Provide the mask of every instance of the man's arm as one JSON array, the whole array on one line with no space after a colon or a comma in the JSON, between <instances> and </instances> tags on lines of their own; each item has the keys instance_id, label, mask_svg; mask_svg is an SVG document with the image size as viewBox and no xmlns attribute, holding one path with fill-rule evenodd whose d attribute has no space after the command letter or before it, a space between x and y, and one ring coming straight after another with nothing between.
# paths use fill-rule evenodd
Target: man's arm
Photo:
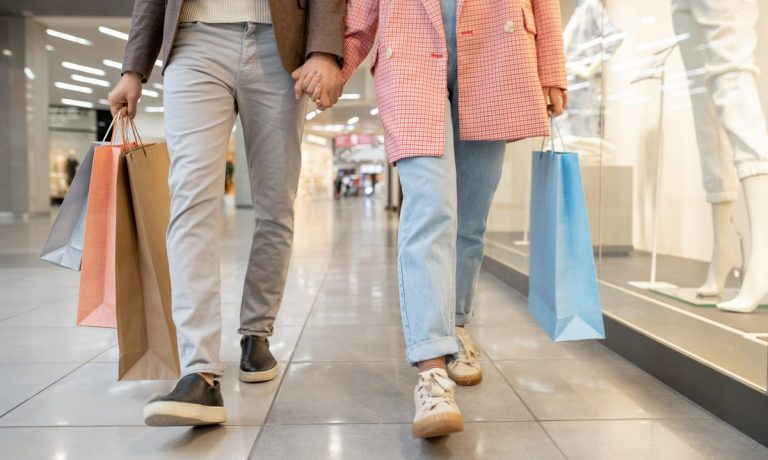
<instances>
[{"instance_id":1,"label":"man's arm","mask_svg":"<svg viewBox=\"0 0 768 460\"><path fill-rule=\"evenodd\" d=\"M344 57L344 21L347 5L346 0L308 0L307 46L306 53L307 58L314 53L323 53L336 56L340 59Z\"/></svg>"},{"instance_id":2,"label":"man's arm","mask_svg":"<svg viewBox=\"0 0 768 460\"><path fill-rule=\"evenodd\" d=\"M150 76L160 51L163 39L163 28L165 12L165 0L135 0L129 37L126 45L122 69L122 73L133 72L140 75L142 82L146 82Z\"/></svg>"}]
</instances>

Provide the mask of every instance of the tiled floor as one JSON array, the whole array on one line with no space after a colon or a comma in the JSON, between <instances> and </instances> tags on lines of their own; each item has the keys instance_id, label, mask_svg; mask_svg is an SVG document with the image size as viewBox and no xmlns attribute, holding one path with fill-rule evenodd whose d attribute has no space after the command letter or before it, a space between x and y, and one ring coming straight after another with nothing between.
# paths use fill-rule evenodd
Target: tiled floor
<instances>
[{"instance_id":1,"label":"tiled floor","mask_svg":"<svg viewBox=\"0 0 768 460\"><path fill-rule=\"evenodd\" d=\"M249 211L227 210L223 226L222 265L224 316L222 359L228 364L223 386L230 421L223 427L200 429L144 427L141 418L142 404L154 394L168 390L173 382L117 382L117 351L114 330L74 327L78 274L41 264L36 256L48 229L48 219L0 225L0 457L11 459L266 459L565 459L605 460L645 459L767 459L768 451L597 343L552 344L525 313L526 298L488 274L481 275L476 316L470 329L484 348L485 379L480 386L459 389L457 397L467 422L464 433L430 442L415 440L410 436L411 398L416 373L405 364L399 316L395 256L396 222L379 203L356 199L343 202L304 201L299 204L295 250L285 300L272 343L281 368L280 379L261 385L242 384L235 378L239 356L237 328L240 292L252 225Z\"/></svg>"}]
</instances>

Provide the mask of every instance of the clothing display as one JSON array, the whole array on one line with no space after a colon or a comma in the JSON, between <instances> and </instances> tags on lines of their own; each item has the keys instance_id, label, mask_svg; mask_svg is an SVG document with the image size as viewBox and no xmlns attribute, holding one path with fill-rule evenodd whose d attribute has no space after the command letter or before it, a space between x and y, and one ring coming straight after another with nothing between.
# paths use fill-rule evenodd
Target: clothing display
<instances>
[{"instance_id":1,"label":"clothing display","mask_svg":"<svg viewBox=\"0 0 768 460\"><path fill-rule=\"evenodd\" d=\"M706 94L692 94L691 99L707 200L713 203L732 201L738 198L738 180L760 174L768 174L768 130L754 75L758 72L755 59L758 38L757 33L758 3L738 0L673 0L673 20L677 34L690 34L689 38L679 43L684 63L695 84L706 88Z\"/></svg>"},{"instance_id":2,"label":"clothing display","mask_svg":"<svg viewBox=\"0 0 768 460\"><path fill-rule=\"evenodd\" d=\"M569 102L568 107L560 123L564 136L600 137L601 104L602 96L602 63L610 58L624 41L622 32L607 15L602 0L584 0L576 8L564 31L565 54L568 63L569 81Z\"/></svg>"},{"instance_id":3,"label":"clothing display","mask_svg":"<svg viewBox=\"0 0 768 460\"><path fill-rule=\"evenodd\" d=\"M182 5L179 22L227 23L248 22L270 24L271 20L270 6L268 0L186 0Z\"/></svg>"},{"instance_id":4,"label":"clothing display","mask_svg":"<svg viewBox=\"0 0 768 460\"><path fill-rule=\"evenodd\" d=\"M293 94L294 81L282 67L272 27L264 24L217 24L189 23L181 26L173 48L174 58L165 75L165 113L167 140L170 151L171 222L168 231L168 250L173 290L174 320L177 326L182 374L205 371L220 376L225 366L218 360L221 334L221 307L217 234L225 171L227 144L238 109L243 127L256 221L241 311L241 335L269 336L281 302L291 252L293 231L293 204L296 197L301 161L301 136L306 106L305 99L296 100ZM212 46L197 46L203 39Z\"/></svg>"}]
</instances>

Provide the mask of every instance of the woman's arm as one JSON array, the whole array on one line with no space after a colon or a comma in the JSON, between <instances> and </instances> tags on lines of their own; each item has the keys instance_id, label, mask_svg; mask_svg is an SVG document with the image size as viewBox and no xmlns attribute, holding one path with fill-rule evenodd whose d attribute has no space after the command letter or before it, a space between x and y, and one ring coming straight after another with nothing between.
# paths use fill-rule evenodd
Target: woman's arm
<instances>
[{"instance_id":1,"label":"woman's arm","mask_svg":"<svg viewBox=\"0 0 768 460\"><path fill-rule=\"evenodd\" d=\"M537 29L536 43L539 78L543 87L554 87L567 90L567 76L565 62L562 25L559 0L532 0L533 11Z\"/></svg>"},{"instance_id":2,"label":"woman's arm","mask_svg":"<svg viewBox=\"0 0 768 460\"><path fill-rule=\"evenodd\" d=\"M344 81L347 81L367 56L374 45L379 21L379 0L349 0L347 5L346 28L344 48L344 64L342 72Z\"/></svg>"}]
</instances>

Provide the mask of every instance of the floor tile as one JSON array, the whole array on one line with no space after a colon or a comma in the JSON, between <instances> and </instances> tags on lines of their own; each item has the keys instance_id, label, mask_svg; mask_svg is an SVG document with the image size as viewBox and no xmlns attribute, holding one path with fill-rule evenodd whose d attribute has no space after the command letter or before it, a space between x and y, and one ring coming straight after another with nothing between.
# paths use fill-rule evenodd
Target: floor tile
<instances>
[{"instance_id":1,"label":"floor tile","mask_svg":"<svg viewBox=\"0 0 768 460\"><path fill-rule=\"evenodd\" d=\"M564 420L658 418L709 418L709 414L648 374L616 356L605 356L597 360L556 360L497 362L500 368L523 399L539 420Z\"/></svg>"},{"instance_id":2,"label":"floor tile","mask_svg":"<svg viewBox=\"0 0 768 460\"><path fill-rule=\"evenodd\" d=\"M0 363L83 363L105 351L117 342L116 331L112 329L85 327L55 328L26 328L0 328Z\"/></svg>"},{"instance_id":3,"label":"floor tile","mask_svg":"<svg viewBox=\"0 0 768 460\"><path fill-rule=\"evenodd\" d=\"M282 460L287 459L304 460L366 460L489 459L564 460L565 459L538 424L518 422L514 423L466 423L464 432L432 440L419 440L412 437L410 424L389 424L265 426L251 458L255 460Z\"/></svg>"},{"instance_id":4,"label":"floor tile","mask_svg":"<svg viewBox=\"0 0 768 460\"><path fill-rule=\"evenodd\" d=\"M608 350L596 341L568 342L555 343L536 325L497 325L493 326L471 326L470 330L480 343L490 359L495 360L534 359L582 359L609 355Z\"/></svg>"},{"instance_id":5,"label":"floor tile","mask_svg":"<svg viewBox=\"0 0 768 460\"><path fill-rule=\"evenodd\" d=\"M0 364L0 416L22 403L77 368L78 364Z\"/></svg>"},{"instance_id":6,"label":"floor tile","mask_svg":"<svg viewBox=\"0 0 768 460\"><path fill-rule=\"evenodd\" d=\"M568 456L570 460L708 460L736 459L741 460L765 460L768 456L768 449L759 445L752 440L716 419L702 420L690 419L688 420L628 420L606 421L576 421L544 422L543 426L559 446Z\"/></svg>"},{"instance_id":7,"label":"floor tile","mask_svg":"<svg viewBox=\"0 0 768 460\"><path fill-rule=\"evenodd\" d=\"M77 327L77 303L75 298L69 301L62 301L49 305L35 308L23 313L4 320L0 322L0 328L17 327L39 327L43 328L52 327Z\"/></svg>"},{"instance_id":8,"label":"floor tile","mask_svg":"<svg viewBox=\"0 0 768 460\"><path fill-rule=\"evenodd\" d=\"M172 459L199 460L246 459L259 432L259 427L226 426L194 429L186 427L162 428L140 427L112 427L0 428L0 443L3 447L3 455L10 459L97 460L167 460Z\"/></svg>"},{"instance_id":9,"label":"floor tile","mask_svg":"<svg viewBox=\"0 0 768 460\"><path fill-rule=\"evenodd\" d=\"M347 325L343 326L307 327L304 331L298 344L294 358L294 362L315 361L400 361L405 360L405 345L401 326Z\"/></svg>"},{"instance_id":10,"label":"floor tile","mask_svg":"<svg viewBox=\"0 0 768 460\"><path fill-rule=\"evenodd\" d=\"M0 419L0 425L5 426L143 426L143 406L153 396L166 393L172 389L174 381L145 381L117 382L117 366L113 364L93 364L84 366ZM238 381L238 366L230 365L226 369L222 384L222 393L228 413L227 425L262 425L279 385L279 379L262 384L246 384Z\"/></svg>"}]
</instances>

